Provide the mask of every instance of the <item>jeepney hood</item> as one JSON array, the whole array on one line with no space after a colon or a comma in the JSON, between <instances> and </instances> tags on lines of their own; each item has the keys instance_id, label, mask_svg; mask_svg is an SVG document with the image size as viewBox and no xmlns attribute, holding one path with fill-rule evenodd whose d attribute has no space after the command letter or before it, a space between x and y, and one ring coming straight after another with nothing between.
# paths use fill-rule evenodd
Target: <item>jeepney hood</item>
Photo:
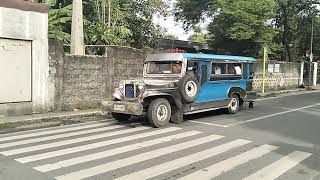
<instances>
[{"instance_id":1,"label":"jeepney hood","mask_svg":"<svg viewBox=\"0 0 320 180\"><path fill-rule=\"evenodd\" d=\"M153 86L163 86L178 82L179 79L143 79L143 80L146 85Z\"/></svg>"}]
</instances>

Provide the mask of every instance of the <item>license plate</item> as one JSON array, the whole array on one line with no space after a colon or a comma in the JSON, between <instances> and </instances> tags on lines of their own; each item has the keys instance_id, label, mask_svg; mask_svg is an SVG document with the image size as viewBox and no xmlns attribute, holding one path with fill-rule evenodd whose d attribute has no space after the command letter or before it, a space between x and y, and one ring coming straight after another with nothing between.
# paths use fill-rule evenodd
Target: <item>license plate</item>
<instances>
[{"instance_id":1,"label":"license plate","mask_svg":"<svg viewBox=\"0 0 320 180\"><path fill-rule=\"evenodd\" d=\"M125 105L114 104L116 105L114 105L114 110L117 111L125 111Z\"/></svg>"}]
</instances>

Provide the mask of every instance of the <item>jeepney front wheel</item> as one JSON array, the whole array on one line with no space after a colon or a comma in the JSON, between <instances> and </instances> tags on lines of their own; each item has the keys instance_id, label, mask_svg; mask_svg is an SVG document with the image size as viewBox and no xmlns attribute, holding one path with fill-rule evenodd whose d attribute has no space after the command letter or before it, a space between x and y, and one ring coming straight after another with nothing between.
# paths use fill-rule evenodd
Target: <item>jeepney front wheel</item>
<instances>
[{"instance_id":1,"label":"jeepney front wheel","mask_svg":"<svg viewBox=\"0 0 320 180\"><path fill-rule=\"evenodd\" d=\"M234 93L231 97L231 100L228 108L228 112L231 114L236 114L239 110L239 104L240 106L239 97L235 94Z\"/></svg>"},{"instance_id":2,"label":"jeepney front wheel","mask_svg":"<svg viewBox=\"0 0 320 180\"><path fill-rule=\"evenodd\" d=\"M161 98L160 98L152 101L148 108L148 110L147 114L149 123L154 127L158 127L157 128L165 126L168 124L171 117L171 106L167 99Z\"/></svg>"},{"instance_id":3,"label":"jeepney front wheel","mask_svg":"<svg viewBox=\"0 0 320 180\"><path fill-rule=\"evenodd\" d=\"M112 117L117 120L120 121L126 121L130 119L131 117L132 116L128 114L116 113L111 113Z\"/></svg>"}]
</instances>

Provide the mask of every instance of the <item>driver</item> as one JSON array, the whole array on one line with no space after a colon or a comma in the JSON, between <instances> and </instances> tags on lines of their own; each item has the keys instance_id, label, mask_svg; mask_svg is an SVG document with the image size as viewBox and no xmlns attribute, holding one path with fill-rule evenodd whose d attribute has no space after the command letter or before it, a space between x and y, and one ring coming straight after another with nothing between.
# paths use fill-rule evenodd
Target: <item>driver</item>
<instances>
[{"instance_id":1,"label":"driver","mask_svg":"<svg viewBox=\"0 0 320 180\"><path fill-rule=\"evenodd\" d=\"M182 65L181 63L175 63L173 66L173 73L176 74L180 74L181 73Z\"/></svg>"}]
</instances>

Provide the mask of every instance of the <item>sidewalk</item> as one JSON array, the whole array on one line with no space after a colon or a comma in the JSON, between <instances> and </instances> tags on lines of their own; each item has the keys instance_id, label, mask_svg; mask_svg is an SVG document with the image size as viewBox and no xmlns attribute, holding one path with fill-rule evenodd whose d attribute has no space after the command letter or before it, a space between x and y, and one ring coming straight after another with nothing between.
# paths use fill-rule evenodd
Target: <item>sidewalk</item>
<instances>
[{"instance_id":1,"label":"sidewalk","mask_svg":"<svg viewBox=\"0 0 320 180\"><path fill-rule=\"evenodd\" d=\"M257 94L258 98L261 98L273 96L284 94L297 93L301 93L305 92L306 93L311 92L320 91L320 86L315 86L317 87L311 87L313 88L309 90L306 88L299 88L287 90L272 91L266 92L263 94L262 92L258 92Z\"/></svg>"}]
</instances>

